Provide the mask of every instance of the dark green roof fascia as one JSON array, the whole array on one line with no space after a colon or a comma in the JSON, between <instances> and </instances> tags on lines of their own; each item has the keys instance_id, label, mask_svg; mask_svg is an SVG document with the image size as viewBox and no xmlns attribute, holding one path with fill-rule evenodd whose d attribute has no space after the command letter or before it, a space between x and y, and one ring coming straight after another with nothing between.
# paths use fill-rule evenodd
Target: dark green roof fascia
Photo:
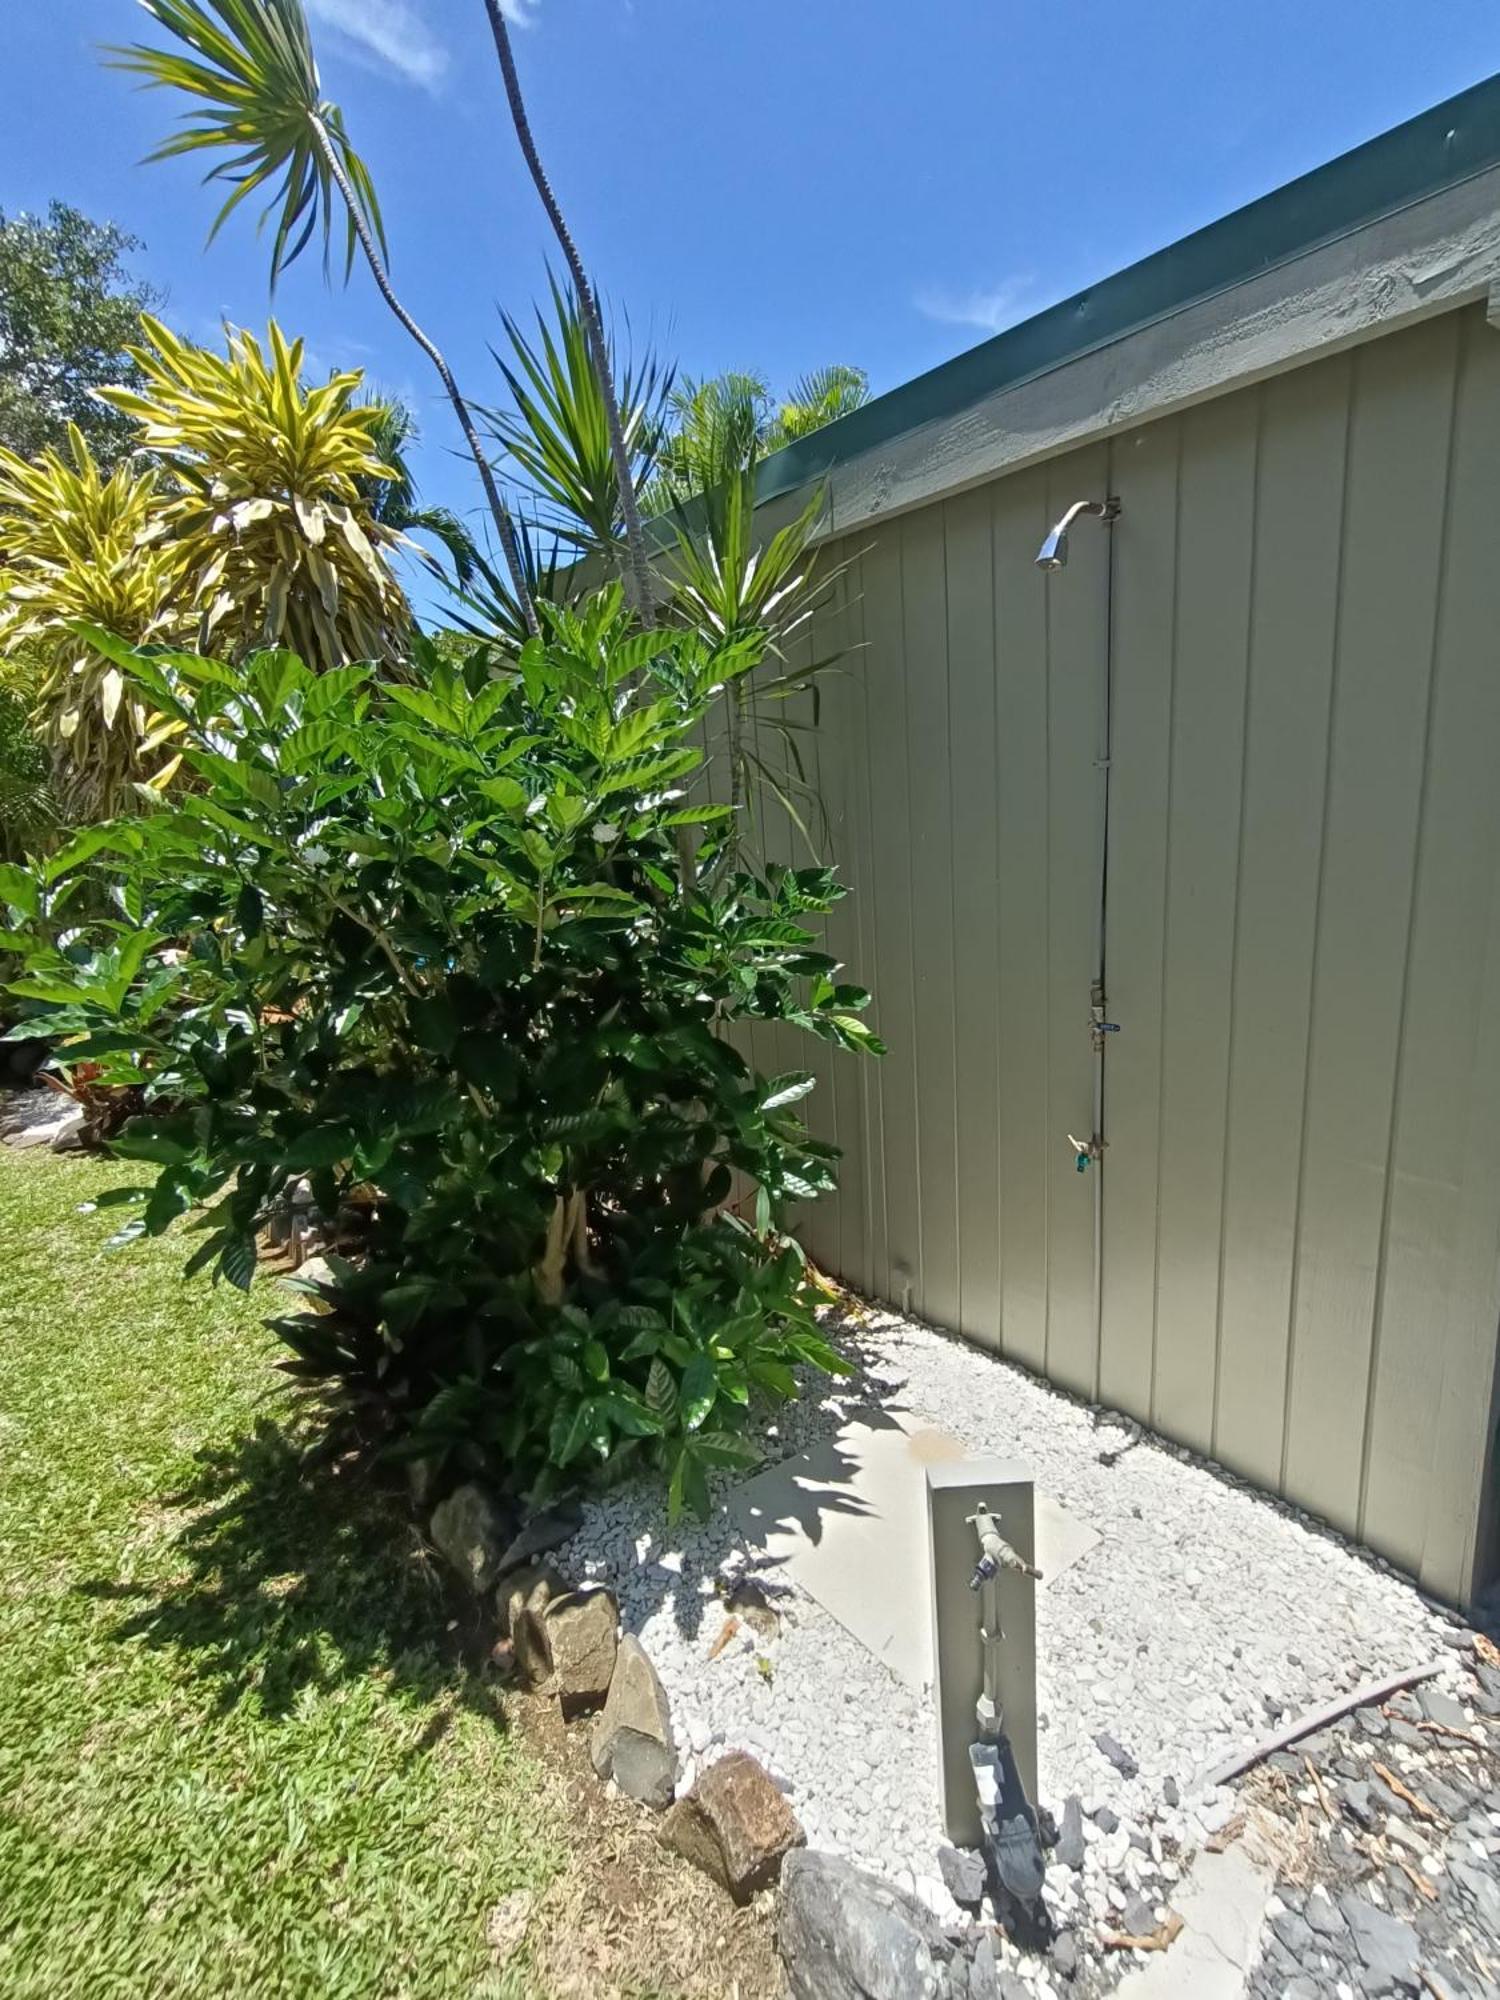
<instances>
[{"instance_id":1,"label":"dark green roof fascia","mask_svg":"<svg viewBox=\"0 0 1500 2000\"><path fill-rule=\"evenodd\" d=\"M764 502L813 482L840 464L928 424L950 418L987 396L1040 374L1500 163L1500 79L1496 75L898 387L765 459L759 473L759 499Z\"/></svg>"}]
</instances>

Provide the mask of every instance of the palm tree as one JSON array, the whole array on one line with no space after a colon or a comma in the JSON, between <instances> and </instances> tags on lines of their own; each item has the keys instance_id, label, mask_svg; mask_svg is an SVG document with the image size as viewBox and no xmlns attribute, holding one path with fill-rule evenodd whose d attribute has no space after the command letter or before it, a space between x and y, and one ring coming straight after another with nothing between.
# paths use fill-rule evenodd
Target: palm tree
<instances>
[{"instance_id":1,"label":"palm tree","mask_svg":"<svg viewBox=\"0 0 1500 2000\"><path fill-rule=\"evenodd\" d=\"M587 331L605 410L610 449L615 469L626 550L628 589L638 616L648 623L655 607L652 574L618 394L615 387L609 347L597 299L536 147L517 72L501 0L485 0L511 116L527 167L564 256Z\"/></svg>"},{"instance_id":2,"label":"palm tree","mask_svg":"<svg viewBox=\"0 0 1500 2000\"><path fill-rule=\"evenodd\" d=\"M228 152L207 175L232 189L213 224L209 240L241 203L263 188L273 188L265 216L278 216L270 266L273 290L279 276L320 232L328 269L336 205L341 202L345 218L345 281L359 250L388 309L433 364L473 459L529 631L537 628L513 522L499 490L468 405L443 354L398 299L387 270L388 247L373 180L348 137L340 107L324 99L302 0L140 0L155 21L191 52L185 55L137 44L111 50L115 66L145 78L146 86L178 89L196 101L182 128L149 157Z\"/></svg>"},{"instance_id":3,"label":"palm tree","mask_svg":"<svg viewBox=\"0 0 1500 2000\"><path fill-rule=\"evenodd\" d=\"M794 385L789 399L781 408L768 443L772 449L807 435L848 414L869 400L868 378L864 370L847 364L833 364L804 375Z\"/></svg>"}]
</instances>

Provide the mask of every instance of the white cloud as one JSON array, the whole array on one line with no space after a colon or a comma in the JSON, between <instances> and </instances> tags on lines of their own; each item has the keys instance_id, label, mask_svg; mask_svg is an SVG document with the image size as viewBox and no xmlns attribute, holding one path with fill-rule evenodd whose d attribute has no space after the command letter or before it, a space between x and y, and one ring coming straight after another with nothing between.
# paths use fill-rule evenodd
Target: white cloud
<instances>
[{"instance_id":1,"label":"white cloud","mask_svg":"<svg viewBox=\"0 0 1500 2000\"><path fill-rule=\"evenodd\" d=\"M990 334L995 334L1014 324L1026 314L1035 285L1034 276L1027 273L1014 276L991 288L961 292L940 288L930 288L919 294L915 302L919 311L939 323L978 328Z\"/></svg>"},{"instance_id":2,"label":"white cloud","mask_svg":"<svg viewBox=\"0 0 1500 2000\"><path fill-rule=\"evenodd\" d=\"M308 11L353 49L424 89L435 90L449 66L448 51L410 0L308 0Z\"/></svg>"}]
</instances>

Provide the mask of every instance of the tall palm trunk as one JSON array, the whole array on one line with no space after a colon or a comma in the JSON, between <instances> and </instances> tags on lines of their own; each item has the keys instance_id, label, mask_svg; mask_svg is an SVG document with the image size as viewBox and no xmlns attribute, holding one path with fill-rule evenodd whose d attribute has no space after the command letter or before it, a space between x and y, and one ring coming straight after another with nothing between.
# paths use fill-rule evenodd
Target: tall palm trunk
<instances>
[{"instance_id":1,"label":"tall palm trunk","mask_svg":"<svg viewBox=\"0 0 1500 2000\"><path fill-rule=\"evenodd\" d=\"M650 565L602 317L579 253L541 161L529 123L501 0L485 0L511 115L527 166L567 263L587 332L605 411L611 451L617 479L626 546L626 586L635 610L644 623L650 623L654 609L654 593Z\"/></svg>"},{"instance_id":2,"label":"tall palm trunk","mask_svg":"<svg viewBox=\"0 0 1500 2000\"><path fill-rule=\"evenodd\" d=\"M378 291L397 320L434 364L476 465L526 627L533 635L540 629L513 520L504 502L466 402L442 352L402 305L392 286L370 230L321 119L315 116L312 124L324 162L341 195Z\"/></svg>"}]
</instances>

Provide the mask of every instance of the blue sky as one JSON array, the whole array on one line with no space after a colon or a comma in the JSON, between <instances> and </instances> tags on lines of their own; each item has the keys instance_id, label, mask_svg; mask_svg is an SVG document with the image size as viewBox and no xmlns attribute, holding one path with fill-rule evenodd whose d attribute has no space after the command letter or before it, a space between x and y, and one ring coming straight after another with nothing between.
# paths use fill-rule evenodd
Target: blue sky
<instances>
[{"instance_id":1,"label":"blue sky","mask_svg":"<svg viewBox=\"0 0 1500 2000\"><path fill-rule=\"evenodd\" d=\"M691 373L758 367L780 385L825 360L856 361L885 389L1500 68L1500 8L1475 0L1266 0L1235 8L1201 0L757 0L512 0L519 63L543 153L601 287L639 336ZM398 289L444 345L472 398L493 398L497 306L523 312L544 286L549 239L509 128L480 0L311 0L326 92L340 102L382 193ZM100 67L94 45L152 29L132 0L5 0L0 88L0 209L38 208L57 195L142 237L139 268L167 291L166 317L190 336L213 338L221 317L258 327L268 312L265 251L245 210L204 250L213 205L190 164L137 165L174 114L174 103ZM433 381L362 275L330 294L311 255L284 280L275 310L323 364L359 365L415 406L426 436L417 463L425 494L472 515L477 500Z\"/></svg>"}]
</instances>

